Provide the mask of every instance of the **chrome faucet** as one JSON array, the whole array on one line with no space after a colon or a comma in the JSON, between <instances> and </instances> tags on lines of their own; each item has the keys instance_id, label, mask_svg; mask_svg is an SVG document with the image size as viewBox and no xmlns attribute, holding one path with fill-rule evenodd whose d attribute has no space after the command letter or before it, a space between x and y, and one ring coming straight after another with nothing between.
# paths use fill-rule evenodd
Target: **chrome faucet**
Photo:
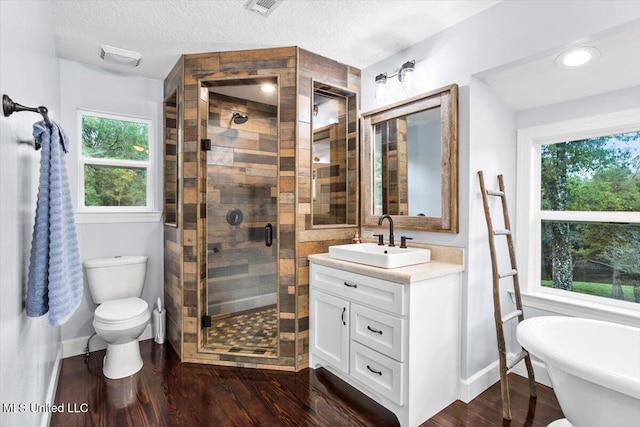
<instances>
[{"instance_id":1,"label":"chrome faucet","mask_svg":"<svg viewBox=\"0 0 640 427\"><path fill-rule=\"evenodd\" d=\"M393 247L395 246L394 242L393 225L393 221L391 216L387 214L385 214L380 217L378 224L379 226L382 225L384 219L388 219L389 225L389 247Z\"/></svg>"}]
</instances>

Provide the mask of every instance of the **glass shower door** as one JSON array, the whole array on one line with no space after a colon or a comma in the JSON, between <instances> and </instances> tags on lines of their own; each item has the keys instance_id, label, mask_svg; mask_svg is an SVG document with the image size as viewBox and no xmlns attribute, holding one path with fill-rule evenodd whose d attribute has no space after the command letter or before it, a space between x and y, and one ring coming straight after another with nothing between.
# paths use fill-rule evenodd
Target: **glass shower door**
<instances>
[{"instance_id":1,"label":"glass shower door","mask_svg":"<svg viewBox=\"0 0 640 427\"><path fill-rule=\"evenodd\" d=\"M212 319L211 327L206 328L205 349L221 353L245 354L267 356L277 356L277 209L278 147L277 107L216 93L211 88L208 133L213 147L207 155L207 313Z\"/></svg>"}]
</instances>

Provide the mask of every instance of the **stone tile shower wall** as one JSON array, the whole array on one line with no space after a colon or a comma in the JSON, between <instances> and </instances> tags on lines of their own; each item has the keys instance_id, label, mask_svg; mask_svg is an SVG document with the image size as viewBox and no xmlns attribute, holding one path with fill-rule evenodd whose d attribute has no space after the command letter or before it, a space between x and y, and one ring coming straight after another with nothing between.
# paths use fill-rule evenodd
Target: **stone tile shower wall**
<instances>
[{"instance_id":1,"label":"stone tile shower wall","mask_svg":"<svg viewBox=\"0 0 640 427\"><path fill-rule=\"evenodd\" d=\"M314 158L312 162L313 166L313 179L315 179L315 193L313 197L313 225L342 224L347 224L347 150L343 148L346 146L346 132L344 123L340 121L338 123L314 132L314 142L327 141L329 148L329 163L321 164ZM342 121L346 116L346 112L341 112Z\"/></svg>"},{"instance_id":2,"label":"stone tile shower wall","mask_svg":"<svg viewBox=\"0 0 640 427\"><path fill-rule=\"evenodd\" d=\"M164 184L163 201L164 222L175 225L177 221L178 187L178 154L177 152L178 144L177 100L175 94L164 102Z\"/></svg>"},{"instance_id":3,"label":"stone tile shower wall","mask_svg":"<svg viewBox=\"0 0 640 427\"><path fill-rule=\"evenodd\" d=\"M165 81L165 97L178 88L179 146L180 153L179 170L180 188L177 227L165 226L165 298L169 304L167 325L169 341L183 361L224 365L297 371L308 366L309 324L309 285L307 255L326 251L329 245L349 242L356 227L311 229L305 220L311 212L311 144L312 78L359 93L361 71L294 47L282 48L184 55ZM277 181L278 216L276 244L277 256L279 351L278 357L255 357L211 353L202 350L204 335L200 323L207 295L206 232L207 213L206 192L207 156L200 151L200 139L208 137L209 95L205 82L220 79L264 76L277 77L279 87Z\"/></svg>"},{"instance_id":4,"label":"stone tile shower wall","mask_svg":"<svg viewBox=\"0 0 640 427\"><path fill-rule=\"evenodd\" d=\"M277 246L265 247L265 223L277 224L278 160L277 131L277 107L213 93L210 94L207 136L212 142L212 150L207 154L207 227L208 314L214 316L276 304L277 267L276 262ZM242 221L239 225L228 224L227 213L235 209L242 213ZM231 117L235 111L249 116L249 120L243 124L234 124Z\"/></svg>"},{"instance_id":5,"label":"stone tile shower wall","mask_svg":"<svg viewBox=\"0 0 640 427\"><path fill-rule=\"evenodd\" d=\"M166 322L167 332L167 340L182 358L183 304L183 292L182 269L184 260L182 243L183 185L183 157L181 152L183 145L183 121L181 95L183 89L182 82L182 58L174 67L164 82L165 108L164 161L165 166L164 189L164 205L171 204L175 201L177 207L164 210L164 300L167 313ZM176 117L176 123L168 121L174 113ZM174 161L176 173L171 175ZM175 129L176 137L171 137ZM176 188L175 195L172 188Z\"/></svg>"},{"instance_id":6,"label":"stone tile shower wall","mask_svg":"<svg viewBox=\"0 0 640 427\"><path fill-rule=\"evenodd\" d=\"M311 122L313 103L314 80L354 92L358 101L349 107L355 109L354 118L359 110L360 70L298 48L298 86L297 145L296 149L297 163L297 219L296 223L298 247L296 268L297 272L297 337L296 362L299 368L308 366L309 344L309 270L307 258L310 254L327 252L330 245L350 243L357 226L329 228L311 227L311 203L312 149L311 145L312 137ZM348 156L355 160L349 164L358 165L358 151L357 122L349 123ZM350 193L357 195L357 180L358 170L348 170ZM354 212L358 212L359 199L354 196L350 201Z\"/></svg>"}]
</instances>

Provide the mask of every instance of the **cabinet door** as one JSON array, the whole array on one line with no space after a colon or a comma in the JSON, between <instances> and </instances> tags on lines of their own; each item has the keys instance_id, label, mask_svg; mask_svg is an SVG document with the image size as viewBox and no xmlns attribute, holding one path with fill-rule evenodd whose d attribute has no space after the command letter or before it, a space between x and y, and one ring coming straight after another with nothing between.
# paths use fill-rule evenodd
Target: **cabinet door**
<instances>
[{"instance_id":1,"label":"cabinet door","mask_svg":"<svg viewBox=\"0 0 640 427\"><path fill-rule=\"evenodd\" d=\"M327 361L335 368L343 372L348 374L349 368L349 331L350 305L349 301L322 292L314 291L311 296L311 339L312 351L319 356Z\"/></svg>"}]
</instances>

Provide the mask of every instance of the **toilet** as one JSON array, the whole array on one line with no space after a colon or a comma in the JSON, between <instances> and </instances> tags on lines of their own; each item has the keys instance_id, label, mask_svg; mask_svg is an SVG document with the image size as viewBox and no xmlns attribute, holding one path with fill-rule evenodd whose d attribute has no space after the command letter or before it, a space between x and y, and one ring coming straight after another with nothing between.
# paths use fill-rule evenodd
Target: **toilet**
<instances>
[{"instance_id":1,"label":"toilet","mask_svg":"<svg viewBox=\"0 0 640 427\"><path fill-rule=\"evenodd\" d=\"M147 256L115 256L113 257L88 260L83 263L86 272L88 285L93 301L100 306L95 309L93 324L96 332L107 344L106 354L103 363L103 374L110 379L118 379L130 376L139 371L143 366L138 339L145 329L150 319L150 312L147 302L139 298L142 293L145 279Z\"/></svg>"}]
</instances>

